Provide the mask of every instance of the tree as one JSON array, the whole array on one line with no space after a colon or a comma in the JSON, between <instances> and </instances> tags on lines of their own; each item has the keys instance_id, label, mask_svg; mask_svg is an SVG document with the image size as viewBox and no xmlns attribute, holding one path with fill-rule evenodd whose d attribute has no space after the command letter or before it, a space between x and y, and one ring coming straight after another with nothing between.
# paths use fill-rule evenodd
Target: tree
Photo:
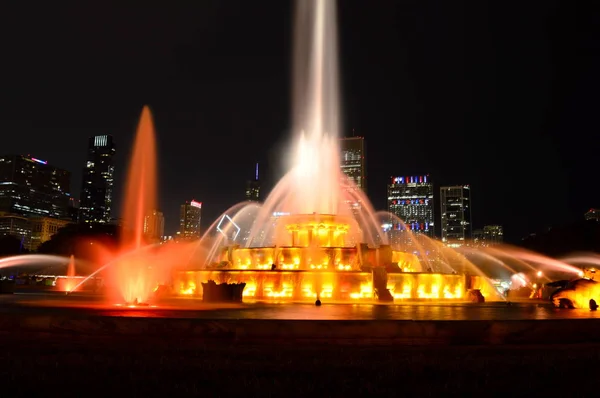
<instances>
[{"instance_id":1,"label":"tree","mask_svg":"<svg viewBox=\"0 0 600 398\"><path fill-rule=\"evenodd\" d=\"M98 257L98 250L111 251L115 249L118 241L120 230L117 226L102 224L71 224L62 228L49 240L41 244L38 249L39 253L68 256L72 254L79 258L95 261Z\"/></svg>"},{"instance_id":2,"label":"tree","mask_svg":"<svg viewBox=\"0 0 600 398\"><path fill-rule=\"evenodd\" d=\"M21 254L24 252L22 245L21 239L12 235L5 235L0 237L0 256L7 256Z\"/></svg>"}]
</instances>

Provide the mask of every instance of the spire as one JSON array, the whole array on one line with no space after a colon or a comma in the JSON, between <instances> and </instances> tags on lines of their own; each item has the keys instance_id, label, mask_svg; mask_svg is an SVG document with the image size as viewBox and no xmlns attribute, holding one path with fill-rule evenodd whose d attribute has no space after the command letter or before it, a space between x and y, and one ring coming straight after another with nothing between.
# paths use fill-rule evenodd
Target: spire
<instances>
[{"instance_id":1,"label":"spire","mask_svg":"<svg viewBox=\"0 0 600 398\"><path fill-rule=\"evenodd\" d=\"M259 179L259 163L256 163L255 174L255 180L258 181Z\"/></svg>"}]
</instances>

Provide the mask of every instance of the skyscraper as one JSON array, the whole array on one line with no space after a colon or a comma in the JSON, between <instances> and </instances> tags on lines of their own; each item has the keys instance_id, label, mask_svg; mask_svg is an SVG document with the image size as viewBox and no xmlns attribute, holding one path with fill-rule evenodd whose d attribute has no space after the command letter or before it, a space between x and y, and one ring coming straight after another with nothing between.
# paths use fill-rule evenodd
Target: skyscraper
<instances>
[{"instance_id":1,"label":"skyscraper","mask_svg":"<svg viewBox=\"0 0 600 398\"><path fill-rule=\"evenodd\" d=\"M151 214L147 215L144 220L144 235L146 239L149 243L158 243L164 235L164 217L163 213L157 210L153 210Z\"/></svg>"},{"instance_id":2,"label":"skyscraper","mask_svg":"<svg viewBox=\"0 0 600 398\"><path fill-rule=\"evenodd\" d=\"M200 238L201 234L200 228L202 203L193 200L180 206L180 225L178 233L178 237L181 239L195 239Z\"/></svg>"},{"instance_id":3,"label":"skyscraper","mask_svg":"<svg viewBox=\"0 0 600 398\"><path fill-rule=\"evenodd\" d=\"M259 165L260 164L256 163L255 170L255 175L253 180L248 180L247 182L245 196L246 200L251 201L260 201L260 190L259 169Z\"/></svg>"},{"instance_id":4,"label":"skyscraper","mask_svg":"<svg viewBox=\"0 0 600 398\"><path fill-rule=\"evenodd\" d=\"M49 165L47 161L42 160L26 155L9 155L0 157L0 211L8 212L28 216L44 216L65 219L69 216L70 180L70 172Z\"/></svg>"},{"instance_id":5,"label":"skyscraper","mask_svg":"<svg viewBox=\"0 0 600 398\"><path fill-rule=\"evenodd\" d=\"M89 137L87 162L83 172L83 178L80 199L80 209L79 218L80 222L89 223L110 223L113 198L114 174L114 156L116 151L112 136L108 135L102 135Z\"/></svg>"},{"instance_id":6,"label":"skyscraper","mask_svg":"<svg viewBox=\"0 0 600 398\"><path fill-rule=\"evenodd\" d=\"M362 191L366 193L367 184L366 177L366 164L365 141L364 137L348 137L340 139L341 159L341 168L345 175L357 185Z\"/></svg>"},{"instance_id":7,"label":"skyscraper","mask_svg":"<svg viewBox=\"0 0 600 398\"><path fill-rule=\"evenodd\" d=\"M433 237L434 231L434 208L433 185L428 174L419 176L393 177L391 182L388 186L388 211L392 214L400 218L406 225L406 229ZM403 225L392 222L391 228L395 230L404 230Z\"/></svg>"},{"instance_id":8,"label":"skyscraper","mask_svg":"<svg viewBox=\"0 0 600 398\"><path fill-rule=\"evenodd\" d=\"M471 238L471 216L470 189L469 185L461 185L457 186L448 186L440 188L441 220L441 234L442 242L451 247L456 247L464 245L467 240Z\"/></svg>"}]
</instances>

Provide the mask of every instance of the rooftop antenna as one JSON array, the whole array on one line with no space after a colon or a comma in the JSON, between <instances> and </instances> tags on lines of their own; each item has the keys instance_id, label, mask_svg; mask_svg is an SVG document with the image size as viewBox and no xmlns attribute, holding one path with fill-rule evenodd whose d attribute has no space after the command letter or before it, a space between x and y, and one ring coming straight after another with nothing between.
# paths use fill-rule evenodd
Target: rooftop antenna
<instances>
[{"instance_id":1,"label":"rooftop antenna","mask_svg":"<svg viewBox=\"0 0 600 398\"><path fill-rule=\"evenodd\" d=\"M259 179L259 163L256 163L255 174L255 180L258 181Z\"/></svg>"},{"instance_id":2,"label":"rooftop antenna","mask_svg":"<svg viewBox=\"0 0 600 398\"><path fill-rule=\"evenodd\" d=\"M356 129L352 128L352 137L356 136L355 135L355 130Z\"/></svg>"}]
</instances>

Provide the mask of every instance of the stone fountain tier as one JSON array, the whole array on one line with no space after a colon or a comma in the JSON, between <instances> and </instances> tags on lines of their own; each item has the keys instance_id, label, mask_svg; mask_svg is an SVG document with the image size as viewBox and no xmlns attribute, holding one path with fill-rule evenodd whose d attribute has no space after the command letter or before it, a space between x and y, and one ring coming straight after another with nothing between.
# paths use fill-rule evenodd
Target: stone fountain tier
<instances>
[{"instance_id":1,"label":"stone fountain tier","mask_svg":"<svg viewBox=\"0 0 600 398\"><path fill-rule=\"evenodd\" d=\"M347 241L349 232L353 232L360 235L360 230L356 221L353 217L340 215L328 214L314 214L296 214L281 216L276 222L276 243L280 246L307 247L311 246L324 247L337 247L354 246Z\"/></svg>"},{"instance_id":2,"label":"stone fountain tier","mask_svg":"<svg viewBox=\"0 0 600 398\"><path fill-rule=\"evenodd\" d=\"M303 302L313 302L317 296L323 301L347 302L374 301L387 302L407 300L468 300L467 289L478 289L484 297L493 297L493 292L488 290L488 286L482 277L456 274L418 273L387 273L383 267L376 267L371 272L351 271L332 271L320 270L314 271L292 270L234 270L230 269L214 270L179 271L174 274L175 295L203 297L204 301L240 301L240 294L245 300Z\"/></svg>"},{"instance_id":3,"label":"stone fountain tier","mask_svg":"<svg viewBox=\"0 0 600 398\"><path fill-rule=\"evenodd\" d=\"M217 284L214 280L209 280L205 283L201 283L203 291L203 302L242 302L243 293L246 283L235 283L231 284L227 283L223 283Z\"/></svg>"}]
</instances>

